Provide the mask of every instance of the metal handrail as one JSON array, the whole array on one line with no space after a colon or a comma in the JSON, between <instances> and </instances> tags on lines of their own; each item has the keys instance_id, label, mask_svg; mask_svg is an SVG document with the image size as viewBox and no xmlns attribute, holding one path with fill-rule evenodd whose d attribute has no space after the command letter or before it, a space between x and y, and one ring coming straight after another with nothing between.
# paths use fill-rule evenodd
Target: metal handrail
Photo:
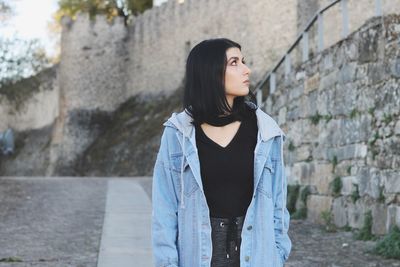
<instances>
[{"instance_id":1,"label":"metal handrail","mask_svg":"<svg viewBox=\"0 0 400 267\"><path fill-rule=\"evenodd\" d=\"M262 102L262 89L268 80L270 83L270 93L274 92L276 88L276 72L279 67L285 62L285 75L289 74L291 70L290 58L290 54L294 48L296 48L300 41L303 40L303 46L302 57L303 63L309 59L308 31L314 24L317 20L318 26L318 52L320 52L324 49L323 36L323 13L325 12L337 4L341 2L341 7L343 22L342 20L343 26L342 37L343 39L347 37L349 33L348 5L348 0L332 0L332 2L328 4L324 7L318 10L306 25L304 29L297 37L294 42L286 52L278 61L271 70L267 74L257 85L253 93L256 94L257 99L257 103L260 107L264 106L265 102ZM376 16L382 16L382 0L375 0L375 12Z\"/></svg>"}]
</instances>

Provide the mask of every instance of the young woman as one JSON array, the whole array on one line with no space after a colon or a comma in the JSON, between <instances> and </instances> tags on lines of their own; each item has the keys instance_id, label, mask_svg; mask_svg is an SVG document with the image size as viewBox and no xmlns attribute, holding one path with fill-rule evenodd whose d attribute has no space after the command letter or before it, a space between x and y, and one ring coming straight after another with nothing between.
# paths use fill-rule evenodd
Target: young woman
<instances>
[{"instance_id":1,"label":"young woman","mask_svg":"<svg viewBox=\"0 0 400 267\"><path fill-rule=\"evenodd\" d=\"M249 89L249 80L250 70L245 64L240 45L228 39L222 38L202 41L192 49L187 59L183 105L185 110L179 113L174 112L165 123L159 150L154 168L152 195L152 241L154 260L156 267L246 267L281 267L287 259L291 250L291 241L288 234L290 216L286 208L286 178L284 173L283 152L283 143L286 137L275 121L255 104L255 97Z\"/></svg>"}]
</instances>

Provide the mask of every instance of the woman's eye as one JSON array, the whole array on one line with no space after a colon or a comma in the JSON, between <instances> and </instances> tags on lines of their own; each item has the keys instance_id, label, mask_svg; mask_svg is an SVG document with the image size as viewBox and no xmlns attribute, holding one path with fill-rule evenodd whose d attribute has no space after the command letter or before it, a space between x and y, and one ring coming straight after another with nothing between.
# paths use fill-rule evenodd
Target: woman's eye
<instances>
[{"instance_id":1,"label":"woman's eye","mask_svg":"<svg viewBox=\"0 0 400 267\"><path fill-rule=\"evenodd\" d=\"M231 64L235 63L236 65L237 61L235 60L231 62L233 63ZM247 63L243 60L242 63L245 64Z\"/></svg>"}]
</instances>

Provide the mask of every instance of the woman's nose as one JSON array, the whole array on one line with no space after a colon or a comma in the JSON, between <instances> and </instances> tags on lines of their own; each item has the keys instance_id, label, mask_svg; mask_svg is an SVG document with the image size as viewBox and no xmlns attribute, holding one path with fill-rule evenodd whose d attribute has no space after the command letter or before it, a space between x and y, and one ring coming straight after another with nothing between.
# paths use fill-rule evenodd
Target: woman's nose
<instances>
[{"instance_id":1,"label":"woman's nose","mask_svg":"<svg viewBox=\"0 0 400 267\"><path fill-rule=\"evenodd\" d=\"M245 65L245 69L244 73L246 74L250 74L251 72L250 68Z\"/></svg>"}]
</instances>

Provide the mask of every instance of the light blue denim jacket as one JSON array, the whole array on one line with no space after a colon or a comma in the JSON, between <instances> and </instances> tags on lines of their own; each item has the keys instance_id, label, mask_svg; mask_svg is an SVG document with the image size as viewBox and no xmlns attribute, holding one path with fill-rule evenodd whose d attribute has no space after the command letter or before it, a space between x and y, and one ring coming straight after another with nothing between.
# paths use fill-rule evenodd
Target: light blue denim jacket
<instances>
[{"instance_id":1,"label":"light blue denim jacket","mask_svg":"<svg viewBox=\"0 0 400 267\"><path fill-rule=\"evenodd\" d=\"M211 227L208 207L203 189L195 136L195 129L190 123L191 117L183 110L179 113L174 112L168 120L163 124L165 127L161 138L161 142L154 167L152 193L152 238L153 258L156 267L210 267L212 252ZM290 216L286 206L287 181L285 174L283 156L283 143L286 138L285 134L271 117L251 102L245 102L256 110L258 130L256 147L254 153L254 191L252 200L246 213L241 236L240 257L240 267L282 267L290 253L292 244L288 234Z\"/></svg>"}]
</instances>

